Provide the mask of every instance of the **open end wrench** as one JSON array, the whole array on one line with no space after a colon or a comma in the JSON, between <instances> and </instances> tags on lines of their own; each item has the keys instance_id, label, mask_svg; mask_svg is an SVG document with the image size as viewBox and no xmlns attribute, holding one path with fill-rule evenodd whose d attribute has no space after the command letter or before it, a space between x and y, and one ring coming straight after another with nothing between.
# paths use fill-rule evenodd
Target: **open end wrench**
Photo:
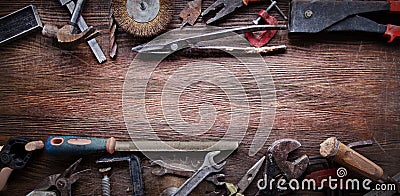
<instances>
[{"instance_id":1,"label":"open end wrench","mask_svg":"<svg viewBox=\"0 0 400 196\"><path fill-rule=\"evenodd\" d=\"M169 174L182 177L191 177L195 172L195 170L191 170L183 168L179 168L175 166L172 166L168 164L161 160L156 160L151 163L151 166L155 166L154 167L151 172L153 174L158 176L162 176L168 174ZM205 181L206 180L218 186L221 186L225 184L225 182L220 181L220 179L225 177L225 174L219 173L206 177Z\"/></svg>"},{"instance_id":2,"label":"open end wrench","mask_svg":"<svg viewBox=\"0 0 400 196\"><path fill-rule=\"evenodd\" d=\"M224 167L226 163L226 161L225 161L220 164L216 164L214 160L214 157L220 153L220 151L214 151L206 154L205 159L201 167L184 183L175 191L170 195L177 196L185 196L190 194L207 176L212 173L220 172Z\"/></svg>"}]
</instances>

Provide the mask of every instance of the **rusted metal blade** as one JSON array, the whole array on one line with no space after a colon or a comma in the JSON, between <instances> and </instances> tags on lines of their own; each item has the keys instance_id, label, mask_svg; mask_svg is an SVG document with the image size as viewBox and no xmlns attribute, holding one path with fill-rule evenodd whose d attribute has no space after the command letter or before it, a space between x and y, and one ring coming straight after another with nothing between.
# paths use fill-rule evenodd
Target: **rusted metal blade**
<instances>
[{"instance_id":1,"label":"rusted metal blade","mask_svg":"<svg viewBox=\"0 0 400 196\"><path fill-rule=\"evenodd\" d=\"M202 4L202 0L194 0L189 2L188 2L185 8L181 11L179 16L183 19L182 23L181 28L187 24L189 24L193 26L200 15L201 13Z\"/></svg>"}]
</instances>

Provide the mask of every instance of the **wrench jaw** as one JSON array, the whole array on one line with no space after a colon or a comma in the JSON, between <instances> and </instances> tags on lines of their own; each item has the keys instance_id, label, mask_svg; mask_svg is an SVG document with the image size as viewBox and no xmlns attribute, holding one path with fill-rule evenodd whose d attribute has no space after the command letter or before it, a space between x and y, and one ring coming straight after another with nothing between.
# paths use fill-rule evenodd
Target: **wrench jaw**
<instances>
[{"instance_id":1,"label":"wrench jaw","mask_svg":"<svg viewBox=\"0 0 400 196\"><path fill-rule=\"evenodd\" d=\"M282 139L276 141L269 147L268 152L271 154L275 161L278 167L288 180L289 179L296 179L300 177L305 171L307 168L309 161L309 159L307 155L303 155L298 158L292 162L287 160L290 153L296 150L301 147L301 143L296 140L292 139Z\"/></svg>"},{"instance_id":2,"label":"wrench jaw","mask_svg":"<svg viewBox=\"0 0 400 196\"><path fill-rule=\"evenodd\" d=\"M218 165L216 164L212 166L215 171L214 173L222 171L225 165L226 165L226 161L222 162L222 163Z\"/></svg>"},{"instance_id":3,"label":"wrench jaw","mask_svg":"<svg viewBox=\"0 0 400 196\"><path fill-rule=\"evenodd\" d=\"M216 162L215 164L214 157L216 156L221 153L219 152L221 151L212 151L214 152L210 152L206 154L204 161L202 165L202 167L211 167L211 166L213 167L218 166Z\"/></svg>"},{"instance_id":4,"label":"wrench jaw","mask_svg":"<svg viewBox=\"0 0 400 196\"><path fill-rule=\"evenodd\" d=\"M308 156L306 155L302 155L302 156L298 158L292 162L286 161L286 165L283 170L283 171L288 179L297 179L304 173L308 166L309 160Z\"/></svg>"}]
</instances>

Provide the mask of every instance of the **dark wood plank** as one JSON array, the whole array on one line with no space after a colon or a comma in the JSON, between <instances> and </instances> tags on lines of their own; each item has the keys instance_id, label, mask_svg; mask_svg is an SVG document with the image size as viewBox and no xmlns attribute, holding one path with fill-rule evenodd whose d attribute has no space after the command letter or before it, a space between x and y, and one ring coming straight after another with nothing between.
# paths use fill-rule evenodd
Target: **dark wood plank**
<instances>
[{"instance_id":1,"label":"dark wood plank","mask_svg":"<svg viewBox=\"0 0 400 196\"><path fill-rule=\"evenodd\" d=\"M266 152L267 147L275 140L287 137L297 139L303 144L302 152L309 154L318 154L319 144L328 137L336 136L345 143L369 139L376 141L373 146L357 149L363 154L381 166L391 175L399 172L400 110L399 99L400 75L399 42L388 44L380 36L359 34L341 34L321 36L288 36L286 31L280 31L272 41L271 45L288 44L288 51L284 54L264 57L272 76L275 85L277 102L276 114L271 134L263 149L253 157L248 157L248 150L256 130L260 104L257 100L257 94L250 96L251 114L254 118L249 124L248 132L237 152L228 158L225 171L227 181L236 183L249 167ZM116 137L122 139L130 139L125 125L121 98L125 76L136 53L130 50L132 46L150 41L146 39L137 39L119 30L117 37L119 46L117 58L99 65L86 45L79 46L75 51L61 50L52 40L41 36L39 32L30 35L0 48L0 140L4 143L9 137L22 136L45 140L47 136L56 134L67 135L83 135L97 137ZM223 91L207 83L199 83L192 86L183 94L180 106L183 118L191 123L197 123L200 117L198 111L200 104L205 102L213 104L219 113L217 120L212 130L201 137L208 138L219 138L230 125L229 116L231 106ZM148 88L147 111L154 129L167 139L188 139L177 134L165 123L159 123L158 119L163 118L161 109L160 94L166 80L173 71L191 62L214 62L228 65L237 62L231 57L220 57L194 58L180 56L164 61L156 70ZM22 195L32 190L43 177L63 170L79 157L56 158L48 156L44 153L38 153L31 165L25 169L14 173L10 178L8 188L3 194ZM56 1L25 1L0 1L0 14L4 15L29 4L35 4L43 22L62 26L68 21L69 15ZM88 23L105 33L97 39L106 54L108 52L109 1L87 1L82 14ZM93 162L101 155L85 157L79 169L91 168L73 188L73 193L77 195L99 195L101 174L97 172L99 166ZM182 183L185 179L169 178L161 178L150 175L147 160L143 159L147 195L157 195L165 188ZM258 10L267 6L261 4L242 8L217 25L224 27L235 27L250 24ZM122 163L114 166L112 178L112 190L114 195L130 195L126 190L130 187L129 176L126 164ZM181 24L177 14L185 5L185 1L176 1L173 21L170 25L170 29L176 28ZM282 1L277 4L287 13L289 1ZM246 72L239 72L238 78L246 80ZM247 194L252 194L257 191L254 183ZM204 1L203 10L214 1ZM282 20L277 13L273 11L273 15ZM139 123L137 127L141 131Z\"/></svg>"}]
</instances>

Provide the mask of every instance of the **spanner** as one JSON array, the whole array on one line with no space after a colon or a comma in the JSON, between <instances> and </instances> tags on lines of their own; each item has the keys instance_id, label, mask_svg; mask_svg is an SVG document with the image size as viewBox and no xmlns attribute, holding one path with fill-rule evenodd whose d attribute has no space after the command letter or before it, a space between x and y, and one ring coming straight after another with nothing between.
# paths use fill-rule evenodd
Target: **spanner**
<instances>
[{"instance_id":1,"label":"spanner","mask_svg":"<svg viewBox=\"0 0 400 196\"><path fill-rule=\"evenodd\" d=\"M170 174L183 177L191 177L195 172L195 170L187 169L174 166L171 165L166 163L162 160L156 160L151 162L151 166L155 166L154 167L151 172L153 174L158 176L162 176L166 174ZM205 178L207 179L204 179L218 186L221 186L225 184L225 182L219 181L220 178L224 178L226 174L218 173Z\"/></svg>"},{"instance_id":2,"label":"spanner","mask_svg":"<svg viewBox=\"0 0 400 196\"><path fill-rule=\"evenodd\" d=\"M171 195L176 196L186 196L190 194L209 174L219 172L223 169L226 163L226 161L225 161L220 164L216 164L214 161L214 157L220 153L220 151L213 151L206 154L205 159L201 167L184 183L175 191L173 191Z\"/></svg>"},{"instance_id":3,"label":"spanner","mask_svg":"<svg viewBox=\"0 0 400 196\"><path fill-rule=\"evenodd\" d=\"M303 155L298 158L292 162L287 160L289 153L292 152L300 147L302 145L297 140L291 139L282 139L274 142L268 149L268 153L274 158L275 162L280 170L287 179L296 179L300 177L304 172L307 168L309 160L308 156L307 155Z\"/></svg>"},{"instance_id":4,"label":"spanner","mask_svg":"<svg viewBox=\"0 0 400 196\"><path fill-rule=\"evenodd\" d=\"M309 161L308 155L303 155L293 161L288 161L289 152L290 153L301 147L301 143L296 140L292 139L283 139L273 142L268 149L265 175L267 178L265 183L269 184L273 178L275 181L273 184L272 190L268 189L263 189L262 192L263 195L275 195L282 194L282 190L275 188L279 185L276 182L280 179L285 179L287 183L292 179L296 179L300 177L304 173L307 168Z\"/></svg>"}]
</instances>

